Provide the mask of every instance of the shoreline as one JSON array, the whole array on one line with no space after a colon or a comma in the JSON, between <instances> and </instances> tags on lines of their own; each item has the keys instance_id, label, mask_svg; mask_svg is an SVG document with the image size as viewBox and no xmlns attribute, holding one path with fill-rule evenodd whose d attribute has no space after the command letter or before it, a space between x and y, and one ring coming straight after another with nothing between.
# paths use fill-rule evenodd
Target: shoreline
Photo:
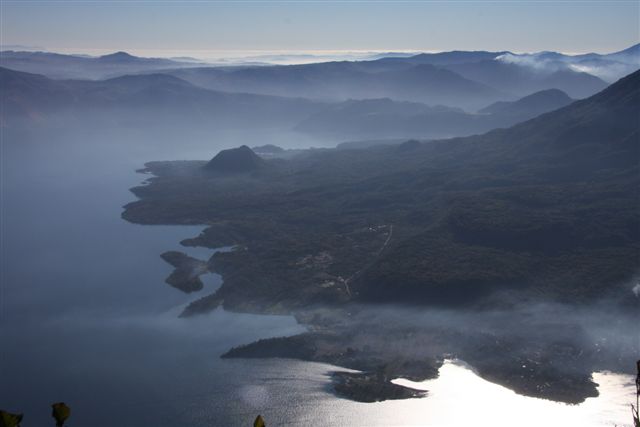
<instances>
[{"instance_id":1,"label":"shoreline","mask_svg":"<svg viewBox=\"0 0 640 427\"><path fill-rule=\"evenodd\" d=\"M140 201L126 205L122 217L133 223L160 224L197 224L205 227L200 235L182 240L182 246L198 246L213 249L223 246L233 246L232 250L224 253L216 252L206 261L208 270L221 276L222 284L216 291L191 302L179 317L187 317L205 313L218 308L239 313L293 315L309 332L294 336L261 340L231 349L221 357L254 358L281 357L332 364L336 366L359 370L360 374L336 374L332 381L334 391L339 395L358 401L376 401L417 397L417 391L391 383L395 377L422 380L436 377L444 359L452 355L466 361L476 369L480 377L509 388L518 394L572 404L577 404L599 393L591 375L598 367L607 366L606 359L598 359L596 349L580 344L571 337L581 338L584 333L578 327L541 324L546 330L563 333L568 342L559 346L538 336L532 341L526 338L528 334L537 333L537 326L521 325L525 329L503 332L500 327L515 321L507 317L502 325L486 324L488 330L466 331L466 322L475 326L477 320L484 322L482 311L473 313L466 319L468 308L458 309L461 318L452 317L454 324L409 321L395 314L380 318L376 312L388 307L374 304L366 306L352 302L352 296L345 294L345 287L332 285L340 282L340 276L327 274L326 266L338 257L323 253L289 260L283 253L283 262L296 263L298 270L315 270L323 285L318 289L303 281L296 291L301 293L275 298L268 286L257 287L257 282L285 280L264 272L273 269L267 262L261 270L254 255L254 250L243 231L222 222L207 221L199 214L184 216L167 212L168 216L157 216L152 204L146 207L143 202L149 186L162 186L163 174L175 167L180 171L190 171L195 164L184 162L147 163L142 171L154 174L148 185L131 189ZM392 235L383 228L377 228L380 232L363 235L371 253L378 253L387 246ZM366 255L357 271L371 262ZM430 310L439 311L437 307L422 307L427 316ZM411 349L408 353L393 348ZM199 168L204 162L194 162Z\"/></svg>"}]
</instances>

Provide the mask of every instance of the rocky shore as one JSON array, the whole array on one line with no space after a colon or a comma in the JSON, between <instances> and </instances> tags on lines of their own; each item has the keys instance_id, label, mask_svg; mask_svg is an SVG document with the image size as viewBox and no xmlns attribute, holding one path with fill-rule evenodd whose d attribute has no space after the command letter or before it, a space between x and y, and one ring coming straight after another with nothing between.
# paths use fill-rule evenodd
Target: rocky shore
<instances>
[{"instance_id":1,"label":"rocky shore","mask_svg":"<svg viewBox=\"0 0 640 427\"><path fill-rule=\"evenodd\" d=\"M201 275L209 273L207 262L190 257L182 252L174 251L169 251L160 255L162 259L174 267L174 271L165 279L166 283L186 293L196 292L203 289L203 284L200 278Z\"/></svg>"}]
</instances>

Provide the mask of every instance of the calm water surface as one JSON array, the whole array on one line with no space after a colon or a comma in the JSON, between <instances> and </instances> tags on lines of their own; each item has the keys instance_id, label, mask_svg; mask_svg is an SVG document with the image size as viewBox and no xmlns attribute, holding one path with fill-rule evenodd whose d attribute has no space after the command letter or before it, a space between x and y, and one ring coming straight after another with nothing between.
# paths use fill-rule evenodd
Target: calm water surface
<instances>
[{"instance_id":1,"label":"calm water surface","mask_svg":"<svg viewBox=\"0 0 640 427\"><path fill-rule=\"evenodd\" d=\"M69 427L249 426L257 413L265 415L269 425L368 426L414 425L447 426L491 425L496 426L531 425L593 426L630 424L628 404L633 394L630 378L612 374L597 374L601 396L576 407L524 397L482 380L460 362L447 362L439 379L414 386L430 389L430 397L406 401L363 404L337 398L329 392L329 365L285 360L220 360L219 355L234 346L264 337L294 334L303 330L291 317L243 315L220 311L191 319L176 318L182 307L198 295L186 295L163 283L172 268L158 257L165 250L183 250L178 241L199 234L201 227L139 226L121 220L122 206L134 198L127 190L146 178L133 172L148 160L209 158L220 149L245 143L249 145L279 141L280 135L256 140L254 135L149 134L135 131L102 132L85 130L59 136L4 133L2 143L2 268L0 348L0 407L25 414L24 427L51 425L50 403L63 400L74 410ZM202 259L211 255L211 250L193 247L186 252ZM205 282L210 289L220 284L218 275L208 275ZM309 143L290 137L283 145L293 146Z\"/></svg>"}]
</instances>

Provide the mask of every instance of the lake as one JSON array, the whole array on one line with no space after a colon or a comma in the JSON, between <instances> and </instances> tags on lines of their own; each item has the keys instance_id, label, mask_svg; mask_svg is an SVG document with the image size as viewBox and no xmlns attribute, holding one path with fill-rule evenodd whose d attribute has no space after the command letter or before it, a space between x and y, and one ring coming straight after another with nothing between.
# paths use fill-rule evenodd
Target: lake
<instances>
[{"instance_id":1,"label":"lake","mask_svg":"<svg viewBox=\"0 0 640 427\"><path fill-rule=\"evenodd\" d=\"M595 374L602 395L576 407L524 397L477 377L469 367L458 361L447 361L436 380L411 385L431 390L428 398L367 404L340 399L331 393L328 373L336 367L290 360L247 360L218 358L228 348L261 338L294 334L304 330L291 316L259 316L219 311L185 320L177 317L182 306L204 294L185 294L163 283L172 268L158 257L165 250L181 250L203 259L214 252L203 248L180 248L179 240L197 235L203 227L133 225L121 219L122 206L135 198L128 190L148 177L135 173L147 160L208 159L220 149L245 144L252 146L275 142L288 147L323 144L276 132L266 134L232 133L212 135L189 132L155 132L127 129L104 131L87 128L53 135L3 130L2 147L2 233L0 331L0 408L25 414L24 427L53 425L49 404L63 400L73 408L69 426L157 426L249 426L259 412L264 415L268 425L390 426L395 425L463 426L563 425L572 426L631 425L629 405L633 396L632 377L613 374ZM220 284L217 274L205 277L208 290Z\"/></svg>"}]
</instances>

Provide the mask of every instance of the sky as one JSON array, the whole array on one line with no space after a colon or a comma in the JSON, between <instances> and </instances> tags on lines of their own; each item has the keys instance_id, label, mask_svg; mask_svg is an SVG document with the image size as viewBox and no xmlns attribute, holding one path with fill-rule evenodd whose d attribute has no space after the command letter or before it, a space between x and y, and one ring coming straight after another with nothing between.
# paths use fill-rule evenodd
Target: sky
<instances>
[{"instance_id":1,"label":"sky","mask_svg":"<svg viewBox=\"0 0 640 427\"><path fill-rule=\"evenodd\" d=\"M21 46L59 52L100 54L121 50L144 56L206 56L206 52L251 53L271 52L400 51L507 50L518 52L550 50L572 53L617 51L640 42L640 0L571 1L414 1L123 1L16 1L0 0L0 43L4 48Z\"/></svg>"}]
</instances>

